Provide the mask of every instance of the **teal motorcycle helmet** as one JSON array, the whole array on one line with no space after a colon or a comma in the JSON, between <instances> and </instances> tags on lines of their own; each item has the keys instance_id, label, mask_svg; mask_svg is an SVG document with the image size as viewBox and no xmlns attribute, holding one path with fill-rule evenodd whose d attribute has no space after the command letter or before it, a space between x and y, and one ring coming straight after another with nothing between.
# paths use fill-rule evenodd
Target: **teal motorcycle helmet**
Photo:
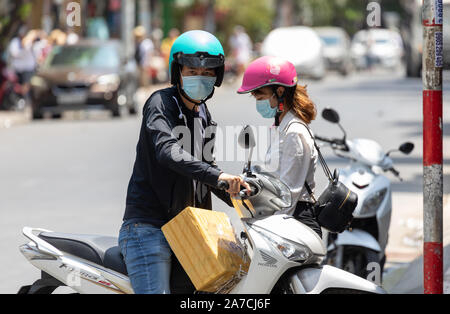
<instances>
[{"instance_id":1,"label":"teal motorcycle helmet","mask_svg":"<svg viewBox=\"0 0 450 314\"><path fill-rule=\"evenodd\" d=\"M180 81L181 66L212 68L216 69L217 80L216 81L215 86L220 87L223 81L225 69L225 55L223 47L220 42L215 36L208 32L200 30L193 30L182 34L175 41L171 49L169 63L169 70L171 82L172 85L179 85Z\"/></svg>"}]
</instances>

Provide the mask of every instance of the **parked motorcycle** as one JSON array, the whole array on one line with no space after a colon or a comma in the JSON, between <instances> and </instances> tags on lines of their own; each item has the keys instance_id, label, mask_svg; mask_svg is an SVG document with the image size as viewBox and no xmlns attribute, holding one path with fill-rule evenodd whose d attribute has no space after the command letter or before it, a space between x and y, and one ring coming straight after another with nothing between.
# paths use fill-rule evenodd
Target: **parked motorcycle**
<instances>
[{"instance_id":1,"label":"parked motorcycle","mask_svg":"<svg viewBox=\"0 0 450 314\"><path fill-rule=\"evenodd\" d=\"M326 254L326 248L322 240L314 231L291 216L274 214L283 209L291 206L291 193L288 187L269 173L251 167L251 158L253 149L256 145L253 133L250 127L245 127L239 137L239 144L250 151L249 158L244 170L244 177L251 187L250 196L244 190L232 202L245 228L239 239L251 260L248 273L241 273L239 283L230 290L230 294L262 294L277 293L294 294L363 293L384 294L384 290L371 282L329 265L320 266ZM68 286L79 293L133 293L124 263L115 237L63 234L40 229L26 228L22 232L31 242L20 247L21 251L30 263L42 271L42 278L30 286L21 287L19 294L52 293L57 287ZM217 188L225 190L229 187L226 182L220 181Z\"/></svg>"},{"instance_id":2,"label":"parked motorcycle","mask_svg":"<svg viewBox=\"0 0 450 314\"><path fill-rule=\"evenodd\" d=\"M388 233L390 225L392 206L392 192L391 181L383 174L389 172L401 180L400 174L394 167L393 160L389 157L392 152L399 151L407 155L413 151L415 145L411 143L405 143L396 150L392 150L386 153L377 142L367 139L361 139L347 140L345 131L341 125L338 113L332 109L324 109L323 118L328 121L338 125L344 134L344 139L330 139L316 135L316 139L330 145L336 155L349 161L348 167L340 170L340 180L348 187L358 195L358 205L353 213L354 219L349 229L341 234L328 234L328 255L326 260L328 264L365 278L378 267L380 282L386 259L385 252L388 241Z\"/></svg>"}]
</instances>

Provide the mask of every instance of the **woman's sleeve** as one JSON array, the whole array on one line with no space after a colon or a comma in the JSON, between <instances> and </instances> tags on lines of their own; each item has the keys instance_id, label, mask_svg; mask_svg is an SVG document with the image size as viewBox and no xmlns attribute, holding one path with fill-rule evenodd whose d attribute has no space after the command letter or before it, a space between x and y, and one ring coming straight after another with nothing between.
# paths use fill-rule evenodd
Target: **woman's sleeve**
<instances>
[{"instance_id":1,"label":"woman's sleeve","mask_svg":"<svg viewBox=\"0 0 450 314\"><path fill-rule=\"evenodd\" d=\"M292 194L292 198L294 201L298 199L303 189L310 165L311 159L311 152L306 142L301 134L296 132L288 132L280 150L280 178L290 189Z\"/></svg>"}]
</instances>

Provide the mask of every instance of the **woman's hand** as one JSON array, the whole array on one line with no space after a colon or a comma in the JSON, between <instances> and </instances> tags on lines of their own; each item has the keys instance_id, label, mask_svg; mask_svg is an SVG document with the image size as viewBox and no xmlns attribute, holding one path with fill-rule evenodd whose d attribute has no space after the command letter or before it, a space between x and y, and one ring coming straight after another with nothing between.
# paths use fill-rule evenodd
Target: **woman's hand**
<instances>
[{"instance_id":1,"label":"woman's hand","mask_svg":"<svg viewBox=\"0 0 450 314\"><path fill-rule=\"evenodd\" d=\"M243 178L239 176L235 176L223 173L219 176L219 181L226 181L229 185L229 189L225 192L228 192L231 196L232 197L236 197L239 193L241 190L241 186L245 187L247 189L247 193L249 196L251 192L251 188L250 185L246 182L245 182Z\"/></svg>"}]
</instances>

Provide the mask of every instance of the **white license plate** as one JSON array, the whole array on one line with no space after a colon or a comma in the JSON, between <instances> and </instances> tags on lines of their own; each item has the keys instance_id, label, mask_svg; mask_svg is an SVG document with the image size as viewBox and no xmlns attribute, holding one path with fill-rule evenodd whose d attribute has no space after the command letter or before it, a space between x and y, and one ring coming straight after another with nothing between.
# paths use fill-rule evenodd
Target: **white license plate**
<instances>
[{"instance_id":1,"label":"white license plate","mask_svg":"<svg viewBox=\"0 0 450 314\"><path fill-rule=\"evenodd\" d=\"M87 98L87 93L64 93L66 94L61 94L57 96L57 100L58 104L63 105L78 104L82 104L86 102Z\"/></svg>"}]
</instances>

